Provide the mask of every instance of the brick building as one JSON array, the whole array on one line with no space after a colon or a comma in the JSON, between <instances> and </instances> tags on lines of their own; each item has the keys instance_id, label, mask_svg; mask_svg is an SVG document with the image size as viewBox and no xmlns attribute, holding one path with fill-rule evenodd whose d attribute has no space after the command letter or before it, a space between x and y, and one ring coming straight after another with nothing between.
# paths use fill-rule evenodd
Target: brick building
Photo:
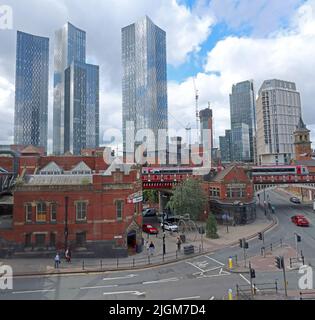
<instances>
[{"instance_id":1,"label":"brick building","mask_svg":"<svg viewBox=\"0 0 315 320\"><path fill-rule=\"evenodd\" d=\"M247 174L246 169L240 165L231 165L219 173L209 182L210 204L210 211L216 215L217 220L225 223L236 224L245 224L254 221L256 217L256 201L254 195L254 191L252 182Z\"/></svg>"},{"instance_id":2,"label":"brick building","mask_svg":"<svg viewBox=\"0 0 315 320\"><path fill-rule=\"evenodd\" d=\"M19 179L13 192L13 215L11 228L0 229L0 246L12 249L16 252L30 256L57 250L63 250L69 245L73 250L74 256L107 257L124 256L142 249L142 234L141 230L142 222L142 202L133 203L141 193L141 182L138 170L130 165L123 164L117 159L109 166L105 164L103 158L96 154L89 156L71 156L49 157L38 154L27 155L21 154L19 161L19 172L23 179ZM0 167L6 162L0 160Z\"/></svg>"}]
</instances>

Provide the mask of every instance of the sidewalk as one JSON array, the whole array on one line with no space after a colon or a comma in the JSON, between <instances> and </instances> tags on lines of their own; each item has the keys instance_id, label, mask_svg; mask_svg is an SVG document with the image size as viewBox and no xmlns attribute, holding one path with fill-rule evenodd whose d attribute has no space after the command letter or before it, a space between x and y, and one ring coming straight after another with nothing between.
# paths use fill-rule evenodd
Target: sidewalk
<instances>
[{"instance_id":1,"label":"sidewalk","mask_svg":"<svg viewBox=\"0 0 315 320\"><path fill-rule=\"evenodd\" d=\"M222 248L236 244L240 238L245 238L249 239L257 235L258 232L263 232L271 228L276 224L276 220L268 220L258 207L256 221L250 224L242 226L229 226L227 234L226 226L218 226L219 239L209 239L204 236L201 242L201 235L196 233L186 234L186 243L182 244L180 252L177 252L176 240L178 233L167 233L165 240L166 255L163 258L163 241L161 232L157 237L151 234L148 239L145 235L144 240L153 241L155 248L154 256L149 256L145 248L141 253L124 258L114 259L96 259L92 258L88 259L74 259L68 264L63 258L59 269L54 269L54 256L49 259L2 259L0 263L10 265L13 269L15 275L45 274L64 273L94 272L120 270L129 270L150 267L178 261L182 259L187 259L208 252L212 252ZM183 248L188 245L194 245L194 254L184 255Z\"/></svg>"}]
</instances>

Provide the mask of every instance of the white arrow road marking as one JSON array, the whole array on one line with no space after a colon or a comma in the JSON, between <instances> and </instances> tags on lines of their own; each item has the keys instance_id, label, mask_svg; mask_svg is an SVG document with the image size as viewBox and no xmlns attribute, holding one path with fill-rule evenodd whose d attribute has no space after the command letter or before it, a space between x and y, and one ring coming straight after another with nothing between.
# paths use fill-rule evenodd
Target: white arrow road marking
<instances>
[{"instance_id":1,"label":"white arrow road marking","mask_svg":"<svg viewBox=\"0 0 315 320\"><path fill-rule=\"evenodd\" d=\"M213 296L208 299L210 300L214 300L216 298Z\"/></svg>"},{"instance_id":2,"label":"white arrow road marking","mask_svg":"<svg viewBox=\"0 0 315 320\"><path fill-rule=\"evenodd\" d=\"M117 287L119 285L104 285L106 286L102 286L86 287L80 287L80 291L81 290L95 289L106 288Z\"/></svg>"},{"instance_id":3,"label":"white arrow road marking","mask_svg":"<svg viewBox=\"0 0 315 320\"><path fill-rule=\"evenodd\" d=\"M202 275L198 277L196 277L197 279L204 278L219 277L227 275L231 275L229 274L217 274L213 275Z\"/></svg>"},{"instance_id":4,"label":"white arrow road marking","mask_svg":"<svg viewBox=\"0 0 315 320\"><path fill-rule=\"evenodd\" d=\"M139 296L141 295L145 295L145 292L133 291L118 291L116 292L104 292L103 295L111 295L126 294L130 294Z\"/></svg>"},{"instance_id":5,"label":"white arrow road marking","mask_svg":"<svg viewBox=\"0 0 315 320\"><path fill-rule=\"evenodd\" d=\"M241 274L239 274L241 278L243 278L249 285L250 283L250 282L246 277ZM253 285L252 287L258 292L260 291L258 288Z\"/></svg>"},{"instance_id":6,"label":"white arrow road marking","mask_svg":"<svg viewBox=\"0 0 315 320\"><path fill-rule=\"evenodd\" d=\"M186 263L191 265L198 269L203 273L205 271L196 265L190 262L186 261Z\"/></svg>"},{"instance_id":7,"label":"white arrow road marking","mask_svg":"<svg viewBox=\"0 0 315 320\"><path fill-rule=\"evenodd\" d=\"M193 297L189 297L177 298L171 300L187 300L198 299L201 297L199 296L191 296Z\"/></svg>"},{"instance_id":8,"label":"white arrow road marking","mask_svg":"<svg viewBox=\"0 0 315 320\"><path fill-rule=\"evenodd\" d=\"M162 283L170 282L175 281L179 281L179 279L177 278L167 278L169 279L164 279L153 281L147 281L142 283L143 285L147 284Z\"/></svg>"},{"instance_id":9,"label":"white arrow road marking","mask_svg":"<svg viewBox=\"0 0 315 320\"><path fill-rule=\"evenodd\" d=\"M14 294L18 294L33 293L37 293L42 292L40 293L47 292L54 292L57 290L53 289L42 289L42 290L22 291L15 291L11 293Z\"/></svg>"},{"instance_id":10,"label":"white arrow road marking","mask_svg":"<svg viewBox=\"0 0 315 320\"><path fill-rule=\"evenodd\" d=\"M221 262L215 259L208 256L203 256L217 263L222 266L224 266L224 263Z\"/></svg>"},{"instance_id":11,"label":"white arrow road marking","mask_svg":"<svg viewBox=\"0 0 315 320\"><path fill-rule=\"evenodd\" d=\"M130 274L125 276L119 277L109 278L105 278L102 280L107 281L115 280L126 279L135 277L139 276L135 274Z\"/></svg>"}]
</instances>

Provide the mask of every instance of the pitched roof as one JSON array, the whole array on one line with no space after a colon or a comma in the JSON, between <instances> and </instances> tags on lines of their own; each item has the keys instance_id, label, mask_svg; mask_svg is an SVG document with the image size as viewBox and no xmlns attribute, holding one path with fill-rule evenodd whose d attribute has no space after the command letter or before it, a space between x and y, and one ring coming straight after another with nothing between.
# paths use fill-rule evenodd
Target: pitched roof
<instances>
[{"instance_id":1,"label":"pitched roof","mask_svg":"<svg viewBox=\"0 0 315 320\"><path fill-rule=\"evenodd\" d=\"M21 154L41 154L41 151L37 148L34 146L30 145L28 146L21 151Z\"/></svg>"},{"instance_id":2,"label":"pitched roof","mask_svg":"<svg viewBox=\"0 0 315 320\"><path fill-rule=\"evenodd\" d=\"M87 172L91 173L92 170L91 169L84 161L79 162L74 168L72 168L71 172Z\"/></svg>"},{"instance_id":3,"label":"pitched roof","mask_svg":"<svg viewBox=\"0 0 315 320\"><path fill-rule=\"evenodd\" d=\"M57 162L52 161L48 163L45 167L40 170L40 173L45 172L58 173L62 173L62 169L55 163Z\"/></svg>"},{"instance_id":4,"label":"pitched roof","mask_svg":"<svg viewBox=\"0 0 315 320\"><path fill-rule=\"evenodd\" d=\"M223 181L227 174L229 174L235 167L235 165L230 165L230 166L219 172L212 180L213 181L218 182Z\"/></svg>"}]
</instances>

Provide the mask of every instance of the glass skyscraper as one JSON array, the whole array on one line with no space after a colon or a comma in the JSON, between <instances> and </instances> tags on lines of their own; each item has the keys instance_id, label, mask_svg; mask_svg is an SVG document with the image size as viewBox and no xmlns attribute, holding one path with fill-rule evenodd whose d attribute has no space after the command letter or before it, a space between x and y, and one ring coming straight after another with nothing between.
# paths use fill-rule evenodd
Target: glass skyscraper
<instances>
[{"instance_id":1,"label":"glass skyscraper","mask_svg":"<svg viewBox=\"0 0 315 320\"><path fill-rule=\"evenodd\" d=\"M233 149L232 152L232 160L239 161L254 161L254 137L256 130L255 100L254 85L252 80L247 80L233 85L231 94L230 95L230 107L231 125ZM249 152L247 152L247 141L249 138ZM249 137L246 136L246 131L248 131ZM248 130L246 127L247 124Z\"/></svg>"},{"instance_id":2,"label":"glass skyscraper","mask_svg":"<svg viewBox=\"0 0 315 320\"><path fill-rule=\"evenodd\" d=\"M14 144L31 145L44 147L47 151L47 136L48 114L48 95L49 61L49 39L18 31L17 36L15 97L14 139Z\"/></svg>"},{"instance_id":3,"label":"glass skyscraper","mask_svg":"<svg viewBox=\"0 0 315 320\"><path fill-rule=\"evenodd\" d=\"M94 148L99 145L99 67L97 66L86 64L86 33L69 23L68 23L59 30L55 31L54 70L54 103L53 126L53 148L54 154L62 154L69 151L75 154L79 154L81 149L89 147Z\"/></svg>"},{"instance_id":4,"label":"glass skyscraper","mask_svg":"<svg viewBox=\"0 0 315 320\"><path fill-rule=\"evenodd\" d=\"M151 129L158 140L158 129L168 129L167 85L166 56L166 33L152 22L146 15L145 17L130 25L122 28L122 54L123 76L122 82L123 126L124 154L126 151L126 121L133 121L136 133L140 129ZM155 146L157 148L157 140Z\"/></svg>"}]
</instances>

